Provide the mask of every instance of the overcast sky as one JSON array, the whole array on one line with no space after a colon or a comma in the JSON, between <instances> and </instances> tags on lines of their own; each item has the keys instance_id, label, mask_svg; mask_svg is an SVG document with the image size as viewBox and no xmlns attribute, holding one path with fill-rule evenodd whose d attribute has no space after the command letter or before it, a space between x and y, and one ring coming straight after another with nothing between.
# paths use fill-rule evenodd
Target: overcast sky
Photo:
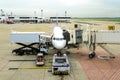
<instances>
[{"instance_id":1,"label":"overcast sky","mask_svg":"<svg viewBox=\"0 0 120 80\"><path fill-rule=\"evenodd\" d=\"M120 0L0 0L0 9L1 9L5 12L10 14L11 11L14 15L35 15L35 11L37 16L40 16L41 12L41 9L43 9L43 13L45 14L42 14L46 17L52 16L56 16L56 14L59 16L63 16L65 15L65 11L67 11L67 15L73 17L120 17Z\"/></svg>"}]
</instances>

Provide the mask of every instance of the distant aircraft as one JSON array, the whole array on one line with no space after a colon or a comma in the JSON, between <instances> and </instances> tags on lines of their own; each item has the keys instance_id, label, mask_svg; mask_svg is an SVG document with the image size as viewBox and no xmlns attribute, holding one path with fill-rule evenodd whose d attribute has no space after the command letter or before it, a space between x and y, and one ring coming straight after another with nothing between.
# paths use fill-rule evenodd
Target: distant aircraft
<instances>
[{"instance_id":1,"label":"distant aircraft","mask_svg":"<svg viewBox=\"0 0 120 80\"><path fill-rule=\"evenodd\" d=\"M10 19L7 17L5 17L4 21L6 22L4 23L10 24L14 24L14 21Z\"/></svg>"},{"instance_id":2,"label":"distant aircraft","mask_svg":"<svg viewBox=\"0 0 120 80\"><path fill-rule=\"evenodd\" d=\"M3 23L10 24L14 24L14 21L8 18L8 16L0 16L0 22Z\"/></svg>"}]
</instances>

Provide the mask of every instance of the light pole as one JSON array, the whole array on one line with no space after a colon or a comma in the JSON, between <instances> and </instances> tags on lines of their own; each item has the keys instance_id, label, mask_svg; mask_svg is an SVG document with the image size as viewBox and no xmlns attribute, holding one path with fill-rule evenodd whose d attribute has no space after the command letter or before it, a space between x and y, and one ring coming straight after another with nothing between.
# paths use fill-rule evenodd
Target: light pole
<instances>
[{"instance_id":1,"label":"light pole","mask_svg":"<svg viewBox=\"0 0 120 80\"><path fill-rule=\"evenodd\" d=\"M0 12L1 10L1 16L4 16L4 12L1 8Z\"/></svg>"},{"instance_id":2,"label":"light pole","mask_svg":"<svg viewBox=\"0 0 120 80\"><path fill-rule=\"evenodd\" d=\"M13 15L12 11L10 15L13 16Z\"/></svg>"},{"instance_id":3,"label":"light pole","mask_svg":"<svg viewBox=\"0 0 120 80\"><path fill-rule=\"evenodd\" d=\"M35 19L36 15L36 11L34 11L34 24L36 21L36 17Z\"/></svg>"},{"instance_id":4,"label":"light pole","mask_svg":"<svg viewBox=\"0 0 120 80\"><path fill-rule=\"evenodd\" d=\"M43 18L43 9L41 9L41 18Z\"/></svg>"},{"instance_id":5,"label":"light pole","mask_svg":"<svg viewBox=\"0 0 120 80\"><path fill-rule=\"evenodd\" d=\"M67 11L65 11L65 18L66 20L65 21L67 22Z\"/></svg>"},{"instance_id":6,"label":"light pole","mask_svg":"<svg viewBox=\"0 0 120 80\"><path fill-rule=\"evenodd\" d=\"M65 17L67 17L67 11L65 11Z\"/></svg>"}]
</instances>

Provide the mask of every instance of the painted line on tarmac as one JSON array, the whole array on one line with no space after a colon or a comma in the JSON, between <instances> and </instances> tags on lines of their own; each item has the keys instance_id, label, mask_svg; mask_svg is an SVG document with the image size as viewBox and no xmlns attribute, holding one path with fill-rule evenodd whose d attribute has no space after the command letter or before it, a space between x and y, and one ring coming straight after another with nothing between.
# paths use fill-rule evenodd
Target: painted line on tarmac
<instances>
[{"instance_id":1,"label":"painted line on tarmac","mask_svg":"<svg viewBox=\"0 0 120 80\"><path fill-rule=\"evenodd\" d=\"M35 60L9 60L9 62L21 62L24 61L22 62L33 61L37 61ZM52 61L52 59L46 59L44 60L51 61Z\"/></svg>"},{"instance_id":2,"label":"painted line on tarmac","mask_svg":"<svg viewBox=\"0 0 120 80\"><path fill-rule=\"evenodd\" d=\"M9 62L16 62L27 61L36 61L34 60L9 60Z\"/></svg>"},{"instance_id":3,"label":"painted line on tarmac","mask_svg":"<svg viewBox=\"0 0 120 80\"><path fill-rule=\"evenodd\" d=\"M9 68L9 70L42 70L47 69L47 70L52 68L50 67L42 67L40 68Z\"/></svg>"}]
</instances>

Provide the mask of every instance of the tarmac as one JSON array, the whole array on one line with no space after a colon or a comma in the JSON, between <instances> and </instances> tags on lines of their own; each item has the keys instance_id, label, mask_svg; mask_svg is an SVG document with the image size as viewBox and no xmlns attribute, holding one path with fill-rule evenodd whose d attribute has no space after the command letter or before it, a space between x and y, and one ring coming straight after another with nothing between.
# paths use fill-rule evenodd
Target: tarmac
<instances>
[{"instance_id":1,"label":"tarmac","mask_svg":"<svg viewBox=\"0 0 120 80\"><path fill-rule=\"evenodd\" d=\"M99 55L105 55L110 56L110 54L100 47L98 45L96 52L97 54L95 58L93 59L89 59L88 56L88 52L89 52L88 48L84 45L78 49L74 48L70 48L71 54L67 56L69 56L70 66L71 64L71 70L69 75L54 75L48 70L51 70L52 54L47 55L46 58L46 64L43 66L36 66L34 61L36 57L36 55L28 55L18 56L14 54L12 54L12 50L20 46L11 43L10 40L10 34L11 30L18 31L46 31L49 36L52 31L52 27L53 28L55 24L24 24L20 23L18 24L0 24L0 80L119 80L120 78L120 66L119 68L120 60L120 45L118 44L107 44L106 47L111 50L111 52L115 55L115 59L110 59L106 60L100 59L97 57ZM63 28L73 29L75 21L72 22L74 23L61 23L59 24L63 26ZM112 22L104 22L90 21L91 22L89 23L94 23L102 25L103 28L103 29L107 29L107 27L103 27L104 26L105 26L108 24L112 25L114 23ZM120 26L119 24L116 24L116 29L118 29L120 30L119 26ZM97 27L98 30L101 28ZM89 21L85 21L85 22L89 22ZM66 27L67 26L69 27ZM84 30L84 27L83 28Z\"/></svg>"}]
</instances>

